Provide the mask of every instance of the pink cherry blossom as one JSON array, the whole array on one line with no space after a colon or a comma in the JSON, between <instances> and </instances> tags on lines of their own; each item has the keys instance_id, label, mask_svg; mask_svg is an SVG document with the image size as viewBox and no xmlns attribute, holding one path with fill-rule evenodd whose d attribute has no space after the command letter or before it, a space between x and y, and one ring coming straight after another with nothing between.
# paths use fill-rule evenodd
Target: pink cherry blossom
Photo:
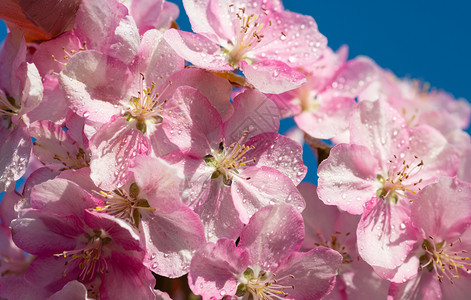
<instances>
[{"instance_id":1,"label":"pink cherry blossom","mask_svg":"<svg viewBox=\"0 0 471 300\"><path fill-rule=\"evenodd\" d=\"M170 145L163 142L166 138L159 126L164 118L164 105L166 101L159 96L159 92L164 91L169 84L166 79L173 73L183 67L183 61L177 57L162 38L161 34L156 30L149 30L142 38L137 61L131 65L127 65L117 59L95 51L84 51L73 56L60 76L61 84L64 88L65 92L71 99L72 108L78 115L82 115L96 130L90 142L92 178L96 184L106 189L111 190L124 184L130 176L128 168L132 166L132 159L141 154L149 154L153 151L159 155L169 152Z\"/></svg>"},{"instance_id":2,"label":"pink cherry blossom","mask_svg":"<svg viewBox=\"0 0 471 300\"><path fill-rule=\"evenodd\" d=\"M373 102L363 101L353 114L350 124L351 144L339 144L332 149L329 157L319 167L319 197L326 204L335 205L351 213L362 215L357 231L359 252L362 258L372 266L381 268L381 275L389 278L392 274L386 275L385 269L395 270L402 264L415 243L415 231L410 221L409 202L420 188L435 180L440 175L456 175L459 161L459 152L444 139L439 132L429 126L421 126L409 130L405 125L404 119L386 102L380 100Z\"/></svg>"},{"instance_id":3,"label":"pink cherry blossom","mask_svg":"<svg viewBox=\"0 0 471 300\"><path fill-rule=\"evenodd\" d=\"M350 115L356 105L355 99L360 93L374 79L377 67L370 59L363 57L359 57L349 61L345 61L346 57L345 48L341 48L337 54L328 49L323 57L314 65L313 70L308 76L308 82L304 85L296 90L290 91L280 95L272 95L271 97L283 110L283 106L293 107L290 109L295 116L294 119L298 127L313 137L325 139L333 137L347 130Z\"/></svg>"},{"instance_id":4,"label":"pink cherry blossom","mask_svg":"<svg viewBox=\"0 0 471 300\"><path fill-rule=\"evenodd\" d=\"M203 68L222 71L236 69L242 70L247 80L262 92L277 94L298 87L306 81L304 75L295 69L315 62L321 55L327 44L325 37L318 32L316 23L311 17L302 15L284 10L279 1L240 1L236 3L227 3L221 0L208 0L202 1L186 0L184 4L195 34L176 30L168 30L165 35L167 40L174 48L177 53L193 64Z\"/></svg>"},{"instance_id":5,"label":"pink cherry blossom","mask_svg":"<svg viewBox=\"0 0 471 300\"><path fill-rule=\"evenodd\" d=\"M305 175L305 168L300 157L301 147L291 140L275 133L278 127L279 121L275 104L258 91L246 90L234 99L234 111L232 117L223 123L219 115L198 92L190 88L179 88L177 95L181 100L186 99L187 105L179 107L184 111L175 115L180 118L187 115L185 123L179 119L163 124L164 128L172 142L179 146L181 151L172 154L168 159L182 168L185 175L189 192L185 195L186 203L198 213L205 224L207 237L211 240L221 237L235 238L243 223L247 223L251 215L264 206L277 203L289 203L301 211L304 207L304 203L295 187ZM220 218L222 214L232 216L236 214L239 218ZM211 117L202 120L203 112ZM171 135L172 131L178 131L179 135Z\"/></svg>"},{"instance_id":6,"label":"pink cherry blossom","mask_svg":"<svg viewBox=\"0 0 471 300\"><path fill-rule=\"evenodd\" d=\"M189 284L194 293L202 295L204 299L219 299L225 296L246 296L256 299L317 299L329 293L333 287L337 268L341 261L341 255L335 251L322 247L315 248L308 252L297 252L303 242L304 230L302 217L295 209L286 205L264 207L255 214L241 233L240 241L237 247L233 241L226 239L221 239L215 243L208 243L197 252L191 263L189 277Z\"/></svg>"},{"instance_id":7,"label":"pink cherry blossom","mask_svg":"<svg viewBox=\"0 0 471 300\"><path fill-rule=\"evenodd\" d=\"M417 196L411 206L411 214L414 225L418 227L420 231L418 244L412 255L416 261L416 276L405 283L392 283L389 293L392 299L418 299L426 297L449 299L465 299L470 291L469 284L471 279L469 272L470 267L468 253L471 249L470 231L471 213L470 199L471 185L461 181L456 178L442 177L432 184L424 188Z\"/></svg>"},{"instance_id":8,"label":"pink cherry blossom","mask_svg":"<svg viewBox=\"0 0 471 300\"><path fill-rule=\"evenodd\" d=\"M100 192L104 199L104 203L96 207L95 211L105 212L127 222L140 232L142 239L145 243L146 256L143 263L155 273L172 278L181 276L187 273L193 253L205 242L203 225L197 214L183 204L180 200L181 196L182 176L177 170L160 159L141 156L136 159L136 164L132 170L134 174L132 180L122 187L111 192Z\"/></svg>"},{"instance_id":9,"label":"pink cherry blossom","mask_svg":"<svg viewBox=\"0 0 471 300\"><path fill-rule=\"evenodd\" d=\"M89 297L99 296L111 299L124 296L148 298L153 294L153 278L142 263L144 254L139 242L139 238L126 223L103 214L91 212L87 208L94 207L95 199L89 194L72 182L62 179L56 179L33 187L31 194L31 209L21 211L18 219L13 220L11 224L14 242L22 249L36 256L33 262L26 272L25 277L28 281L38 286L44 287L51 294L62 289L67 282L76 279L86 285Z\"/></svg>"}]
</instances>

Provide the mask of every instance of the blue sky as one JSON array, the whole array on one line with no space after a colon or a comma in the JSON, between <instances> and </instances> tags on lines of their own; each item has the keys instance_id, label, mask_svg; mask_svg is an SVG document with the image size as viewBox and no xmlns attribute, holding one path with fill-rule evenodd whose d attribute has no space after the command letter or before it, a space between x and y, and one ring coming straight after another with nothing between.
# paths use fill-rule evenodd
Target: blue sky
<instances>
[{"instance_id":1,"label":"blue sky","mask_svg":"<svg viewBox=\"0 0 471 300\"><path fill-rule=\"evenodd\" d=\"M471 70L471 19L469 13L471 6L465 0L431 1L413 0L380 1L364 0L292 0L284 2L286 9L313 16L317 22L320 30L329 39L329 46L336 49L345 43L350 47L350 58L360 55L371 56L380 66L391 70L400 77L418 78L429 82L432 86L446 90L455 96L471 100L471 95L469 70ZM180 1L173 1L181 7L181 15L177 22L183 30L191 30ZM4 38L6 30L4 24L0 24L0 41ZM312 169L309 175L309 180L314 180L316 170ZM311 163L312 157L307 153L306 162ZM283 123L285 128L293 123L288 121Z\"/></svg>"}]
</instances>

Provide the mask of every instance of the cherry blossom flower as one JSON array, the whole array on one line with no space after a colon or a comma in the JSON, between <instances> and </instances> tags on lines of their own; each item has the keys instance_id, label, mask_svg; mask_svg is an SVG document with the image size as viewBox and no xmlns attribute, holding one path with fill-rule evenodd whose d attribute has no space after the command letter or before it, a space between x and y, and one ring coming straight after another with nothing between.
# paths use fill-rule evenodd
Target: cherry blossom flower
<instances>
[{"instance_id":1,"label":"cherry blossom flower","mask_svg":"<svg viewBox=\"0 0 471 300\"><path fill-rule=\"evenodd\" d=\"M273 95L269 97L278 104L282 112L286 110L292 113L285 114L285 117L294 114L294 119L298 127L313 137L324 139L332 138L348 129L349 117L356 105L355 99L368 85L375 77L377 67L369 58L359 57L349 61L345 61L348 54L346 48L342 48L335 54L328 48L320 60L316 62L308 76L308 83L299 88L280 95Z\"/></svg>"},{"instance_id":2,"label":"cherry blossom flower","mask_svg":"<svg viewBox=\"0 0 471 300\"><path fill-rule=\"evenodd\" d=\"M74 183L63 179L56 179L33 187L31 194L31 208L21 211L18 219L13 220L11 224L14 242L22 249L36 256L33 262L26 272L25 277L28 281L47 290L51 294L61 290L67 282L77 279L87 287L88 297L118 298L123 297L135 297L150 298L153 293L154 279L142 263L144 254L139 242L139 238L124 221L118 220L103 214L91 212L87 209L94 206L95 201L91 195L87 193Z\"/></svg>"},{"instance_id":3,"label":"cherry blossom flower","mask_svg":"<svg viewBox=\"0 0 471 300\"><path fill-rule=\"evenodd\" d=\"M149 154L153 150L159 155L168 152L163 141L165 136L159 127L163 120L165 100L158 94L168 86L167 78L173 73L183 67L183 61L177 57L163 40L161 34L156 30L149 30L143 37L139 51L138 59L135 64L127 65L120 61L97 51L84 51L73 56L59 77L65 92L70 98L72 109L79 115L83 116L96 130L90 141L92 178L99 187L110 190L125 184L130 175L128 168L132 165L132 159L141 154Z\"/></svg>"},{"instance_id":4,"label":"cherry blossom flower","mask_svg":"<svg viewBox=\"0 0 471 300\"><path fill-rule=\"evenodd\" d=\"M314 62L321 56L327 42L324 36L318 32L316 23L313 18L284 10L280 1L239 1L231 4L221 0L209 0L201 1L187 0L184 4L195 34L171 29L167 31L165 35L166 39L176 52L191 63L203 68L212 70L225 71L236 69L242 70L247 80L262 92L277 94L298 87L305 82L305 76L295 69Z\"/></svg>"},{"instance_id":5,"label":"cherry blossom flower","mask_svg":"<svg viewBox=\"0 0 471 300\"><path fill-rule=\"evenodd\" d=\"M187 105L180 108L187 113L178 113L174 121L164 124L172 127L166 132L177 131L178 135L169 135L169 139L181 149L165 158L180 167L185 175L187 192L183 195L186 203L200 215L205 225L207 238L213 241L220 237L235 238L242 227L256 211L265 206L278 203L289 203L301 211L304 207L304 202L295 187L305 175L305 167L302 162L300 145L291 140L275 133L278 127L279 121L276 106L261 93L249 89L235 97L233 116L223 123L218 114L196 90L189 88L180 88L175 97L186 100ZM185 123L178 119L185 116ZM203 115L212 117L203 119Z\"/></svg>"},{"instance_id":6,"label":"cherry blossom flower","mask_svg":"<svg viewBox=\"0 0 471 300\"><path fill-rule=\"evenodd\" d=\"M335 273L341 261L341 256L338 252L322 247L315 248L308 252L298 252L304 238L304 229L302 217L295 209L286 205L264 207L255 214L241 233L240 241L237 247L233 240L223 239L218 240L216 244L208 243L197 252L191 263L189 277L189 283L192 291L203 296L203 299L219 299L225 296L244 296L255 299L318 299L330 292L335 282Z\"/></svg>"},{"instance_id":7,"label":"cherry blossom flower","mask_svg":"<svg viewBox=\"0 0 471 300\"><path fill-rule=\"evenodd\" d=\"M198 215L181 202L182 175L176 169L160 159L141 156L136 159L136 164L132 169L134 175L128 183L122 187L109 192L100 191L104 199L103 204L98 204L94 211L103 212L125 221L131 225L140 232L141 238L145 243L146 256L143 263L155 273L172 278L179 277L187 273L193 253L205 242L203 225Z\"/></svg>"},{"instance_id":8,"label":"cherry blossom flower","mask_svg":"<svg viewBox=\"0 0 471 300\"><path fill-rule=\"evenodd\" d=\"M432 182L440 175L456 176L459 160L459 153L444 138L439 132L429 126L424 126L408 129L403 118L385 102L380 100L374 102L362 101L353 115L350 124L351 144L338 144L331 150L329 158L322 162L318 169L319 179L319 197L326 205L335 205L348 212L362 215L357 231L359 252L362 258L376 269L381 275L388 279L395 276L395 271L388 272L385 270L395 270L402 264L415 243L415 231L410 222L409 202L420 188Z\"/></svg>"},{"instance_id":9,"label":"cherry blossom flower","mask_svg":"<svg viewBox=\"0 0 471 300\"><path fill-rule=\"evenodd\" d=\"M419 228L418 243L410 259L415 267L417 275L405 283L392 283L389 293L392 299L422 299L426 297L437 299L465 299L469 293L471 276L470 272L469 253L471 249L470 231L471 213L471 185L456 178L442 177L432 184L424 188L417 196L411 206L411 214L414 225Z\"/></svg>"}]
</instances>

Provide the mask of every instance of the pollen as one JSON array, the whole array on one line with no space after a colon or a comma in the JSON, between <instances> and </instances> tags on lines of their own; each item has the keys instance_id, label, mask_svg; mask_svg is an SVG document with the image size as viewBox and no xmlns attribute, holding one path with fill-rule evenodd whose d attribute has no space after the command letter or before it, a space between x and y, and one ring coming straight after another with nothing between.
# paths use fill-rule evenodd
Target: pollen
<instances>
[{"instance_id":1,"label":"pollen","mask_svg":"<svg viewBox=\"0 0 471 300\"><path fill-rule=\"evenodd\" d=\"M237 142L233 143L229 146L225 146L225 141L220 142L218 150L212 150L212 153L205 156L203 158L208 166L216 168L211 177L214 179L218 178L222 176L224 184L231 185L232 183L233 176L239 174L239 168L246 166L250 162L255 162L255 158L248 161L245 154L254 148L254 146L247 146L243 144L243 141L248 133L249 132L244 132L242 138Z\"/></svg>"},{"instance_id":2,"label":"pollen","mask_svg":"<svg viewBox=\"0 0 471 300\"><path fill-rule=\"evenodd\" d=\"M167 101L167 99L161 99L160 95L156 90L156 86L155 81L151 83L150 87L146 87L144 74L140 73L139 88L136 96L132 96L129 101L122 101L123 110L123 114L128 122L135 122L137 129L146 134L149 125L161 124L162 120L162 112ZM163 94L172 83L171 80L163 91Z\"/></svg>"},{"instance_id":3,"label":"pollen","mask_svg":"<svg viewBox=\"0 0 471 300\"><path fill-rule=\"evenodd\" d=\"M343 257L342 264L348 264L354 261L349 253L349 250L347 246L345 246L345 242L350 235L350 232L343 234L340 232L336 232L331 235L330 239L325 239L322 233L318 232L317 235L318 239L322 242L315 243L316 246L321 246L329 248L334 250L340 253Z\"/></svg>"},{"instance_id":4,"label":"pollen","mask_svg":"<svg viewBox=\"0 0 471 300\"><path fill-rule=\"evenodd\" d=\"M139 197L139 188L135 182L129 186L129 192L127 192L123 189L116 189L111 192L107 192L101 191L96 193L107 199L106 200L103 206L98 206L92 211L100 212L104 212L121 219L129 223L138 230L139 230L140 219L145 211L150 210L155 211L155 208L151 208L147 200Z\"/></svg>"},{"instance_id":5,"label":"pollen","mask_svg":"<svg viewBox=\"0 0 471 300\"><path fill-rule=\"evenodd\" d=\"M229 63L235 68L237 67L239 62L243 60L250 60L249 53L255 46L261 42L264 37L264 32L267 27L271 26L271 22L268 17L269 13L265 10L261 10L264 12L260 15L246 13L245 7L239 8L235 8L234 3L229 6L234 11L239 23L240 28L235 37L223 51L227 55Z\"/></svg>"},{"instance_id":6,"label":"pollen","mask_svg":"<svg viewBox=\"0 0 471 300\"><path fill-rule=\"evenodd\" d=\"M415 194L419 189L417 186L424 180L421 178L417 178L420 171L423 167L424 163L418 156L414 156L414 160L409 164L403 159L399 159L397 155L394 155L394 159L389 161L389 167L387 173L383 175L379 174L376 179L383 186L376 191L378 197L389 200L394 203L398 202L400 198L406 197L407 193Z\"/></svg>"},{"instance_id":7,"label":"pollen","mask_svg":"<svg viewBox=\"0 0 471 300\"><path fill-rule=\"evenodd\" d=\"M295 289L295 286L291 284L284 284L284 281L291 280L296 277L290 274L282 277L279 277L274 273L262 271L255 271L248 267L239 280L240 283L237 288L236 295L240 297L247 295L249 299L260 300L285 299L289 296L289 290Z\"/></svg>"},{"instance_id":8,"label":"pollen","mask_svg":"<svg viewBox=\"0 0 471 300\"><path fill-rule=\"evenodd\" d=\"M437 279L441 282L445 279L453 284L455 279L460 278L459 271L462 270L468 274L471 268L471 264L469 261L469 257L466 250L462 248L461 238L451 243L444 240L439 241L429 235L429 238L424 240L422 244L422 248L425 252L420 258L420 270L424 269L435 272Z\"/></svg>"},{"instance_id":9,"label":"pollen","mask_svg":"<svg viewBox=\"0 0 471 300\"><path fill-rule=\"evenodd\" d=\"M108 270L108 264L103 254L103 248L113 240L105 233L99 230L94 230L92 235L87 234L88 240L87 244L83 248L76 250L68 251L58 254L53 255L57 257L63 257L67 259L64 265L68 266L70 261L76 261L81 271L78 277L79 280L84 283L90 282L94 280L98 274L105 274ZM63 277L67 276L66 270L63 273Z\"/></svg>"}]
</instances>

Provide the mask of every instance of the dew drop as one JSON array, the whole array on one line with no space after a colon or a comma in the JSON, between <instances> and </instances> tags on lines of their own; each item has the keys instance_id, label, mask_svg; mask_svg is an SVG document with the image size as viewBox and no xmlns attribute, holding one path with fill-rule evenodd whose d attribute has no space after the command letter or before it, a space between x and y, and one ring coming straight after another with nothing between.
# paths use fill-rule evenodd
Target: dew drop
<instances>
[{"instance_id":1,"label":"dew drop","mask_svg":"<svg viewBox=\"0 0 471 300\"><path fill-rule=\"evenodd\" d=\"M157 268L158 264L157 266L157 263L154 262L151 267L154 269Z\"/></svg>"}]
</instances>

